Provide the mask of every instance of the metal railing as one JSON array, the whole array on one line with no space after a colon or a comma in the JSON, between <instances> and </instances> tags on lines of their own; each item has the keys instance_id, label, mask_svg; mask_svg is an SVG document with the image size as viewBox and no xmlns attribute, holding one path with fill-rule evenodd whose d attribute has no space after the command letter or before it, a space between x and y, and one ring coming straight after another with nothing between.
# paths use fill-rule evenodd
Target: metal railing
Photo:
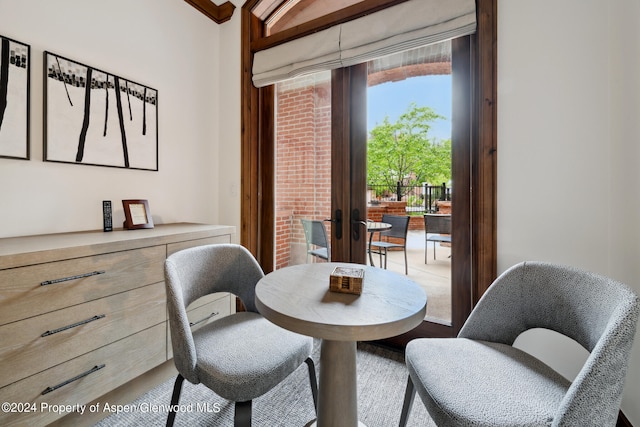
<instances>
[{"instance_id":1,"label":"metal railing","mask_svg":"<svg viewBox=\"0 0 640 427\"><path fill-rule=\"evenodd\" d=\"M428 185L410 186L403 185L398 182L395 188L391 188L387 185L383 184L367 184L368 195L371 205L375 205L386 201L407 201L407 212L422 213L432 213L437 211L437 201L451 201L451 188L444 184L437 186Z\"/></svg>"}]
</instances>

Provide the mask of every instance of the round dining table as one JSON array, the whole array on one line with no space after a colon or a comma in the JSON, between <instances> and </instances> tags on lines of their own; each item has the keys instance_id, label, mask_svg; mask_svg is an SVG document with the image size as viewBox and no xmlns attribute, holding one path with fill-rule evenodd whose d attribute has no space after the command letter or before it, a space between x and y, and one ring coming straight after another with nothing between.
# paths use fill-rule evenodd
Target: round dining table
<instances>
[{"instance_id":1,"label":"round dining table","mask_svg":"<svg viewBox=\"0 0 640 427\"><path fill-rule=\"evenodd\" d=\"M407 332L419 325L425 317L427 297L423 289L411 280L394 272L360 264L325 262L286 267L269 273L258 282L255 293L255 301L259 312L267 319L277 325L297 333L321 339L319 394L316 427L355 427L364 425L358 421L356 359L357 342L384 339ZM361 295L329 291L330 276L336 267L364 269Z\"/></svg>"}]
</instances>

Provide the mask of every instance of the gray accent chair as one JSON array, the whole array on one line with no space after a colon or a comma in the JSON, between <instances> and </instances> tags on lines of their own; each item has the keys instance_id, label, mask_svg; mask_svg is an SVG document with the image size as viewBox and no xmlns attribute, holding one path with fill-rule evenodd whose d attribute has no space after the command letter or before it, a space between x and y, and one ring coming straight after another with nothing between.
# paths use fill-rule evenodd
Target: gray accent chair
<instances>
[{"instance_id":1,"label":"gray accent chair","mask_svg":"<svg viewBox=\"0 0 640 427\"><path fill-rule=\"evenodd\" d=\"M370 253L378 254L380 258L380 263L382 267L382 257L384 254L384 268L387 269L387 260L388 250L394 248L400 248L404 251L405 270L405 274L408 274L408 263L406 246L410 217L397 215L383 214L381 222L391 224L392 228L380 232L380 240L370 242ZM383 236L389 238L403 239L401 243L397 243L382 239Z\"/></svg>"},{"instance_id":2,"label":"gray accent chair","mask_svg":"<svg viewBox=\"0 0 640 427\"><path fill-rule=\"evenodd\" d=\"M201 383L222 397L235 402L234 426L251 426L251 402L277 385L299 367L303 362L307 363L313 398L317 408L317 384L314 363L310 357L314 339L285 330L263 318L257 311L254 300L255 285L264 275L262 269L249 251L240 245L222 244L195 247L177 252L167 258L164 268L170 331L175 365L179 373L176 379L173 392L171 406L178 405L182 384L185 379L194 384ZM205 325L192 332L186 310L191 303L200 297L217 292L229 292L240 298L247 311L235 313ZM177 413L169 412L167 426L172 426Z\"/></svg>"},{"instance_id":3,"label":"gray accent chair","mask_svg":"<svg viewBox=\"0 0 640 427\"><path fill-rule=\"evenodd\" d=\"M574 268L539 262L525 262L514 266L497 278L480 300L456 338L417 339L407 343L405 361L410 374L399 426L405 426L416 390L436 425L443 426L614 426L618 415L629 358L639 314L638 296L627 286L608 278ZM555 331L577 341L591 354L572 383L541 361L511 345L522 332L534 328L543 328Z\"/></svg>"}]
</instances>

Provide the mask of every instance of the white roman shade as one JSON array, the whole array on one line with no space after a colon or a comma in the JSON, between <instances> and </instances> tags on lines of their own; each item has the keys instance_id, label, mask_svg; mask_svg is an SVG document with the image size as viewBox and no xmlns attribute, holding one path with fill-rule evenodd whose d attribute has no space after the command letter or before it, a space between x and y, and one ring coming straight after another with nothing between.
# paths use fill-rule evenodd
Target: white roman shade
<instances>
[{"instance_id":1,"label":"white roman shade","mask_svg":"<svg viewBox=\"0 0 640 427\"><path fill-rule=\"evenodd\" d=\"M353 65L391 54L474 33L476 28L475 0L411 0L386 9L274 47L257 52L254 57L253 70L253 82L256 87L261 87L296 76Z\"/></svg>"}]
</instances>

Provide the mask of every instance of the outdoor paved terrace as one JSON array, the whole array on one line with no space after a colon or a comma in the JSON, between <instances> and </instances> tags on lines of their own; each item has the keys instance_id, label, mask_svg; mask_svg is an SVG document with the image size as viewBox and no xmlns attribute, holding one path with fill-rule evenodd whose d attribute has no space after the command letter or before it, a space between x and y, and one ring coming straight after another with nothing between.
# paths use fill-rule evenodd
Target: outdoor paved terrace
<instances>
[{"instance_id":1,"label":"outdoor paved terrace","mask_svg":"<svg viewBox=\"0 0 640 427\"><path fill-rule=\"evenodd\" d=\"M428 242L427 260L428 264L425 264L425 235L423 230L409 230L407 241L408 277L422 287L427 294L427 318L449 323L451 319L451 249L436 243L436 260L433 259L433 242ZM390 251L387 263L387 269L404 275L404 256L402 250L398 251ZM380 267L379 255L373 254L374 265Z\"/></svg>"}]
</instances>

